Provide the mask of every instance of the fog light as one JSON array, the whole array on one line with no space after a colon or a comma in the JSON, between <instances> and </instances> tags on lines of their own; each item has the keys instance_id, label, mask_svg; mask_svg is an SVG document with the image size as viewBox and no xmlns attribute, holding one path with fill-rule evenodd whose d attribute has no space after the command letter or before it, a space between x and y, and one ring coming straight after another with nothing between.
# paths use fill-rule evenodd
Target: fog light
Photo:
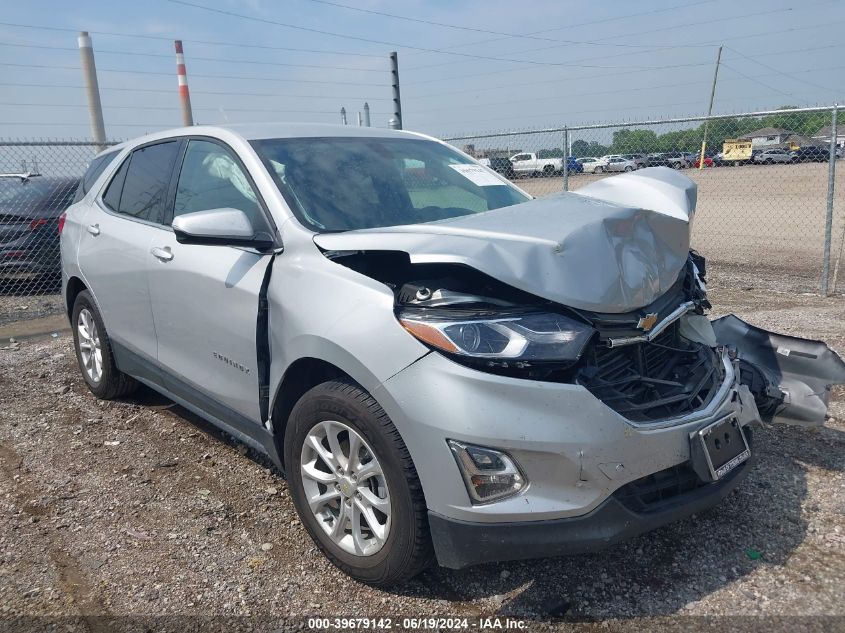
<instances>
[{"instance_id":1,"label":"fog light","mask_svg":"<svg viewBox=\"0 0 845 633\"><path fill-rule=\"evenodd\" d=\"M511 457L505 452L473 445L466 444L453 440L446 440L455 457L473 503L485 503L505 498L517 494L527 486L527 480Z\"/></svg>"}]
</instances>

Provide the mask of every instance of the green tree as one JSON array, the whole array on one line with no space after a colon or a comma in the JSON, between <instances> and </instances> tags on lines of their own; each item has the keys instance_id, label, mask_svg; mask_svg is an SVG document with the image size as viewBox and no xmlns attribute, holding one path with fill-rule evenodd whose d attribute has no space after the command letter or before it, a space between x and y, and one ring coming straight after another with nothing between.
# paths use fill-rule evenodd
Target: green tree
<instances>
[{"instance_id":1,"label":"green tree","mask_svg":"<svg viewBox=\"0 0 845 633\"><path fill-rule=\"evenodd\" d=\"M653 130L624 128L613 133L613 141L610 148L610 153L621 154L636 152L646 152L653 151L658 145L658 139L656 134Z\"/></svg>"}]
</instances>

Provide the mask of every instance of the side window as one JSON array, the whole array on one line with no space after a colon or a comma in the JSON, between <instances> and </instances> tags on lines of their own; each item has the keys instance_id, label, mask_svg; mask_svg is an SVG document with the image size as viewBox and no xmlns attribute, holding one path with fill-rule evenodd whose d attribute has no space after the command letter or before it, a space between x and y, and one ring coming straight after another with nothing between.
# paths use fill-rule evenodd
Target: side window
<instances>
[{"instance_id":1,"label":"side window","mask_svg":"<svg viewBox=\"0 0 845 633\"><path fill-rule=\"evenodd\" d=\"M234 208L244 212L257 230L264 229L262 217L257 196L244 172L230 152L219 144L202 140L190 140L188 145L179 177L173 213L174 217L189 213L219 208Z\"/></svg>"},{"instance_id":2,"label":"side window","mask_svg":"<svg viewBox=\"0 0 845 633\"><path fill-rule=\"evenodd\" d=\"M118 213L158 223L163 220L168 190L178 145L175 140L139 148L132 152L119 202Z\"/></svg>"},{"instance_id":3,"label":"side window","mask_svg":"<svg viewBox=\"0 0 845 633\"><path fill-rule=\"evenodd\" d=\"M113 177L106 190L103 196L103 201L108 208L115 212L119 211L120 200L130 160L128 156Z\"/></svg>"},{"instance_id":4,"label":"side window","mask_svg":"<svg viewBox=\"0 0 845 633\"><path fill-rule=\"evenodd\" d=\"M96 181L118 153L118 149L97 157L92 161L80 182L73 199L74 203L82 199L88 192Z\"/></svg>"}]
</instances>

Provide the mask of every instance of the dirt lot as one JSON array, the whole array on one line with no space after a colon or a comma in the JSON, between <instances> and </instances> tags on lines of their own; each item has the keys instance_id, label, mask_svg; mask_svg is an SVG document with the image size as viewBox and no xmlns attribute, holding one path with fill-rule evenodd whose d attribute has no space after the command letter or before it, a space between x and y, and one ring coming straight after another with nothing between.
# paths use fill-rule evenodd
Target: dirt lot
<instances>
[{"instance_id":1,"label":"dirt lot","mask_svg":"<svg viewBox=\"0 0 845 633\"><path fill-rule=\"evenodd\" d=\"M296 517L283 478L266 463L182 409L146 390L130 401L96 402L80 380L68 335L0 348L0 620L11 629L13 616L67 616L67 630L92 631L112 630L100 616L254 616L257 630L285 616L512 616L526 619L528 629L567 627L574 621L589 629L845 630L845 391L837 391L826 426L811 430L777 426L756 432L757 464L747 481L720 507L601 553L549 560L487 565L457 572L434 568L394 591L377 591L353 582L334 569L314 547ZM842 299L714 288L711 295L721 312L733 311L761 326L825 340L845 353L845 304ZM157 620L137 630L159 630L165 621ZM16 621L23 628L53 621ZM707 619L722 615L753 616L743 619ZM197 622L182 619L176 629ZM245 620L229 621L228 631Z\"/></svg>"},{"instance_id":2,"label":"dirt lot","mask_svg":"<svg viewBox=\"0 0 845 633\"><path fill-rule=\"evenodd\" d=\"M706 255L709 260L734 269L739 277L748 265L753 264L756 272L763 271L763 278L746 275L745 281L777 288L787 274L794 285L806 290L818 290L821 271L828 184L828 164L808 163L796 165L758 165L682 170L684 174L698 183L698 204L693 233L693 246ZM834 262L845 235L845 162L839 160L836 173L833 236ZM516 184L535 196L545 196L562 190L563 178L558 175L551 178L529 178L516 180ZM614 175L573 174L570 178L570 190L575 191L586 184ZM838 290L845 291L845 269L839 276Z\"/></svg>"}]
</instances>

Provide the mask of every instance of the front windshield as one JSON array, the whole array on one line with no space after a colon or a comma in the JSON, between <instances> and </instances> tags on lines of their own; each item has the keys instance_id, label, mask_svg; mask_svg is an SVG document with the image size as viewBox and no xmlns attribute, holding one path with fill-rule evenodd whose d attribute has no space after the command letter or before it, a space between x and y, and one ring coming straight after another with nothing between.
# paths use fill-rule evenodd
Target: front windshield
<instances>
[{"instance_id":1,"label":"front windshield","mask_svg":"<svg viewBox=\"0 0 845 633\"><path fill-rule=\"evenodd\" d=\"M253 140L254 146L299 220L309 228L318 232L341 231L427 222L468 215L524 202L530 199L505 181L448 147L436 142L420 139L366 137L362 138L339 137L335 138L308 138Z\"/></svg>"}]
</instances>

